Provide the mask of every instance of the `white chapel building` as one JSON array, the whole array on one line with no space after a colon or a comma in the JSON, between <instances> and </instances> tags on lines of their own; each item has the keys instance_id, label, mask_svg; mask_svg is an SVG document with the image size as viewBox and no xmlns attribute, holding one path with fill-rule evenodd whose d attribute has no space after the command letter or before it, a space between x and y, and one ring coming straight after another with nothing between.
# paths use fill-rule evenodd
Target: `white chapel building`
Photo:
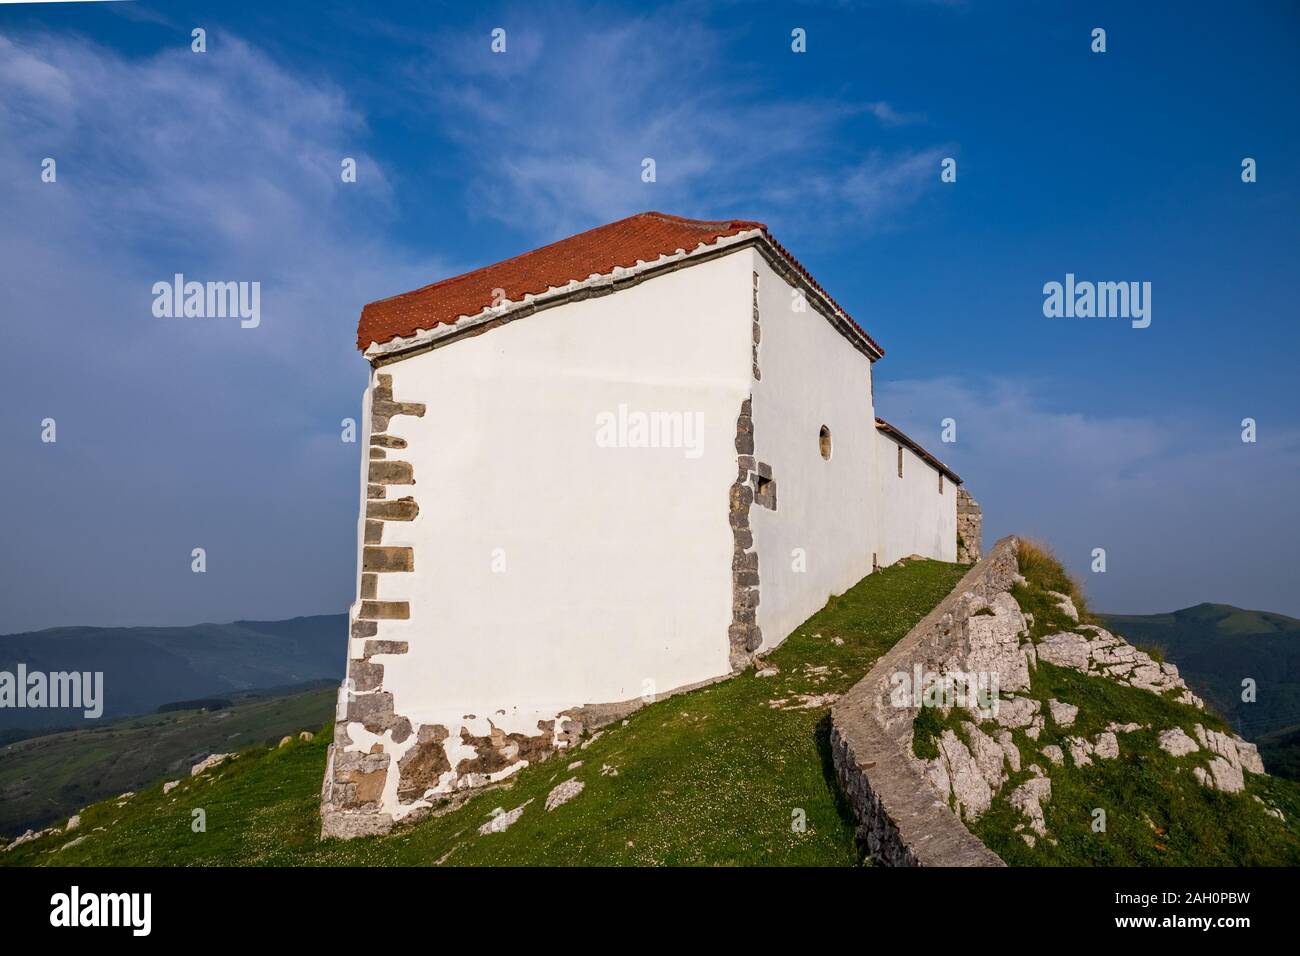
<instances>
[{"instance_id":1,"label":"white chapel building","mask_svg":"<svg viewBox=\"0 0 1300 956\"><path fill-rule=\"evenodd\" d=\"M357 343L372 368L365 396L356 601L351 607L348 664L322 797L323 833L340 836L379 832L465 788L491 783L572 744L579 734L666 693L724 678L776 646L808 617L870 572L914 553L948 562L978 557L978 510L951 469L876 415L871 378L882 349L758 221L696 221L649 211L364 308Z\"/></svg>"}]
</instances>

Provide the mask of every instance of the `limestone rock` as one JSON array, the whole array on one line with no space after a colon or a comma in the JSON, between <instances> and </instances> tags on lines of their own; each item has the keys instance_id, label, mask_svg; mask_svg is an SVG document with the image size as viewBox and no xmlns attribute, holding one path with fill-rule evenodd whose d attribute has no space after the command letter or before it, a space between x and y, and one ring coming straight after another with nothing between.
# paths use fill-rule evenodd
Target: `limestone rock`
<instances>
[{"instance_id":1,"label":"limestone rock","mask_svg":"<svg viewBox=\"0 0 1300 956\"><path fill-rule=\"evenodd\" d=\"M1076 767L1083 767L1091 764L1092 744L1084 737L1069 737L1066 742L1070 752L1071 758Z\"/></svg>"},{"instance_id":2,"label":"limestone rock","mask_svg":"<svg viewBox=\"0 0 1300 956\"><path fill-rule=\"evenodd\" d=\"M1217 754L1233 768L1261 774L1265 772L1256 746L1235 735L1207 729L1198 723L1194 728L1197 739L1203 747Z\"/></svg>"},{"instance_id":3,"label":"limestone rock","mask_svg":"<svg viewBox=\"0 0 1300 956\"><path fill-rule=\"evenodd\" d=\"M1054 765L1061 765L1064 761L1064 755L1062 749L1056 745L1046 745L1041 749L1042 754Z\"/></svg>"},{"instance_id":4,"label":"limestone rock","mask_svg":"<svg viewBox=\"0 0 1300 956\"><path fill-rule=\"evenodd\" d=\"M1021 755L1010 731L1003 730L997 735L997 740L1003 751L1012 772L1018 772L1021 768Z\"/></svg>"},{"instance_id":5,"label":"limestone rock","mask_svg":"<svg viewBox=\"0 0 1300 956\"><path fill-rule=\"evenodd\" d=\"M1176 727L1158 733L1158 744L1161 749L1176 757L1182 756L1196 751L1200 749L1196 742L1180 728Z\"/></svg>"},{"instance_id":6,"label":"limestone rock","mask_svg":"<svg viewBox=\"0 0 1300 956\"><path fill-rule=\"evenodd\" d=\"M1285 822L1285 817L1281 810L1266 803L1263 799L1256 795L1252 798L1260 804L1268 814L1284 822Z\"/></svg>"},{"instance_id":7,"label":"limestone rock","mask_svg":"<svg viewBox=\"0 0 1300 956\"><path fill-rule=\"evenodd\" d=\"M545 810L550 811L562 805L577 796L583 791L585 784L575 778L571 778L552 788L545 801Z\"/></svg>"},{"instance_id":8,"label":"limestone rock","mask_svg":"<svg viewBox=\"0 0 1300 956\"><path fill-rule=\"evenodd\" d=\"M1071 757L1076 766L1083 767L1091 764L1094 757L1098 759L1116 759L1119 755L1118 740L1112 731L1100 732L1092 742L1081 736L1067 737L1067 745L1070 750Z\"/></svg>"},{"instance_id":9,"label":"limestone rock","mask_svg":"<svg viewBox=\"0 0 1300 956\"><path fill-rule=\"evenodd\" d=\"M483 835L503 832L515 823L522 816L527 806L534 801L530 799L518 807L508 812L499 807L494 810L490 819L478 828L478 834Z\"/></svg>"},{"instance_id":10,"label":"limestone rock","mask_svg":"<svg viewBox=\"0 0 1300 956\"><path fill-rule=\"evenodd\" d=\"M163 794L166 795L179 786L180 782L181 781L176 780L167 782L163 786Z\"/></svg>"},{"instance_id":11,"label":"limestone rock","mask_svg":"<svg viewBox=\"0 0 1300 956\"><path fill-rule=\"evenodd\" d=\"M69 819L65 827L65 832L69 832L78 828L82 822L80 814L74 814Z\"/></svg>"},{"instance_id":12,"label":"limestone rock","mask_svg":"<svg viewBox=\"0 0 1300 956\"><path fill-rule=\"evenodd\" d=\"M1077 706L1051 699L1048 704L1053 723L1059 727L1067 727L1073 724L1077 716L1079 708Z\"/></svg>"},{"instance_id":13,"label":"limestone rock","mask_svg":"<svg viewBox=\"0 0 1300 956\"><path fill-rule=\"evenodd\" d=\"M234 755L227 753L210 755L191 767L191 776L196 776L211 768L220 764Z\"/></svg>"},{"instance_id":14,"label":"limestone rock","mask_svg":"<svg viewBox=\"0 0 1300 956\"><path fill-rule=\"evenodd\" d=\"M298 734L298 739L305 742L310 742L314 740L314 732L304 730Z\"/></svg>"},{"instance_id":15,"label":"limestone rock","mask_svg":"<svg viewBox=\"0 0 1300 956\"><path fill-rule=\"evenodd\" d=\"M290 735L285 735L279 742L278 747L281 748L286 746L290 744L295 739Z\"/></svg>"},{"instance_id":16,"label":"limestone rock","mask_svg":"<svg viewBox=\"0 0 1300 956\"><path fill-rule=\"evenodd\" d=\"M1040 702L1031 698L1015 697L1008 700L1001 700L997 702L997 712L994 719L1000 726L1011 729L1026 728L1031 726L1041 707Z\"/></svg>"},{"instance_id":17,"label":"limestone rock","mask_svg":"<svg viewBox=\"0 0 1300 956\"><path fill-rule=\"evenodd\" d=\"M1027 659L1020 649L1020 637L1028 629L1016 600L1008 592L998 592L986 606L992 614L973 614L965 619L961 656L961 669L967 672L997 674L999 689L1005 691L1023 690L1029 686L1029 672Z\"/></svg>"},{"instance_id":18,"label":"limestone rock","mask_svg":"<svg viewBox=\"0 0 1300 956\"><path fill-rule=\"evenodd\" d=\"M1107 731L1114 733L1131 733L1140 730L1145 729L1146 726L1135 722L1130 722L1122 724L1113 721L1107 725Z\"/></svg>"},{"instance_id":19,"label":"limestone rock","mask_svg":"<svg viewBox=\"0 0 1300 956\"><path fill-rule=\"evenodd\" d=\"M1067 617L1076 622L1079 620L1078 612L1073 602L1071 597L1063 593L1054 591L1048 591L1047 593L1056 599L1058 607Z\"/></svg>"},{"instance_id":20,"label":"limestone rock","mask_svg":"<svg viewBox=\"0 0 1300 956\"><path fill-rule=\"evenodd\" d=\"M930 763L939 763L942 769L942 776L948 783L947 789L956 800L960 813L970 820L976 819L987 810L992 801L993 791L974 756L951 729L945 729L938 741L939 757Z\"/></svg>"},{"instance_id":21,"label":"limestone rock","mask_svg":"<svg viewBox=\"0 0 1300 956\"><path fill-rule=\"evenodd\" d=\"M1028 818L1030 828L1040 836L1045 836L1047 831L1042 804L1050 801L1051 793L1051 783L1049 778L1043 775L1038 775L1023 783L1012 792L1009 798L1010 805Z\"/></svg>"},{"instance_id":22,"label":"limestone rock","mask_svg":"<svg viewBox=\"0 0 1300 956\"><path fill-rule=\"evenodd\" d=\"M1088 637L1073 632L1062 632L1045 637L1037 646L1038 660L1084 672L1089 671L1091 655Z\"/></svg>"},{"instance_id":23,"label":"limestone rock","mask_svg":"<svg viewBox=\"0 0 1300 956\"><path fill-rule=\"evenodd\" d=\"M46 828L38 831L34 831L29 828L21 835L17 837L4 848L6 853L17 847L26 843L34 841L54 832L53 828Z\"/></svg>"},{"instance_id":24,"label":"limestone rock","mask_svg":"<svg viewBox=\"0 0 1300 956\"><path fill-rule=\"evenodd\" d=\"M1256 745L1237 737L1235 739L1241 764L1244 770L1258 774L1265 774L1264 766Z\"/></svg>"},{"instance_id":25,"label":"limestone rock","mask_svg":"<svg viewBox=\"0 0 1300 956\"><path fill-rule=\"evenodd\" d=\"M1116 736L1113 732L1107 731L1098 735L1093 743L1093 754L1100 759L1113 759L1118 758L1120 752Z\"/></svg>"},{"instance_id":26,"label":"limestone rock","mask_svg":"<svg viewBox=\"0 0 1300 956\"><path fill-rule=\"evenodd\" d=\"M981 774L989 785L991 793L996 793L1008 778L1004 768L1007 757L1006 753L1000 742L982 732L973 722L963 722L963 729L967 736L968 748Z\"/></svg>"},{"instance_id":27,"label":"limestone rock","mask_svg":"<svg viewBox=\"0 0 1300 956\"><path fill-rule=\"evenodd\" d=\"M1210 762L1208 771L1201 767L1194 768L1193 773L1197 780L1207 787L1229 793L1238 793L1244 789L1244 780L1240 766L1235 766L1220 756L1216 756Z\"/></svg>"}]
</instances>

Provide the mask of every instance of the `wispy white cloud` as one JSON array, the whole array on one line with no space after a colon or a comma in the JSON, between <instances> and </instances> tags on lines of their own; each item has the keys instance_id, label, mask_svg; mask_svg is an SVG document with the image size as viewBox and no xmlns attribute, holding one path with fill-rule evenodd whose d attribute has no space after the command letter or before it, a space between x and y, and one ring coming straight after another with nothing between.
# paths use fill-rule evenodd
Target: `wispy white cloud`
<instances>
[{"instance_id":1,"label":"wispy white cloud","mask_svg":"<svg viewBox=\"0 0 1300 956\"><path fill-rule=\"evenodd\" d=\"M726 37L669 9L632 19L574 10L548 15L545 27L525 25L511 31L507 54L492 55L485 35L440 36L429 40L429 50L442 53L413 62L405 77L416 95L435 88L435 115L455 137L476 171L467 189L471 212L503 222L539 238L551 238L648 208L702 216L747 215L810 223L848 222L868 227L916 199L938 175L937 156L932 149L893 150L844 147L846 134L917 122L922 118L882 100L822 99L791 96L762 75L739 75L718 52ZM655 161L656 182L642 182L642 163L647 157Z\"/></svg>"}]
</instances>

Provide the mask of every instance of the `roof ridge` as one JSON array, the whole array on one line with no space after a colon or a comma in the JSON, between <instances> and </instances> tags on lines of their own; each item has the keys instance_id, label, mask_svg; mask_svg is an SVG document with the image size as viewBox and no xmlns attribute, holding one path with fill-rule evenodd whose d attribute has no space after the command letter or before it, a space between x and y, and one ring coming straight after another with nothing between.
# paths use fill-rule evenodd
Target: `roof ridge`
<instances>
[{"instance_id":1,"label":"roof ridge","mask_svg":"<svg viewBox=\"0 0 1300 956\"><path fill-rule=\"evenodd\" d=\"M766 224L745 220L698 220L655 211L644 211L621 219L599 225L518 254L474 269L441 279L421 287L375 300L367 305L373 305L427 292L479 274L484 271L521 260L559 245L605 229L609 229L638 219L651 218L697 228L711 227L738 228L759 228L766 232Z\"/></svg>"},{"instance_id":2,"label":"roof ridge","mask_svg":"<svg viewBox=\"0 0 1300 956\"><path fill-rule=\"evenodd\" d=\"M502 297L513 305L626 270L641 271L673 258L691 257L700 251L752 232L774 254L782 259L829 306L831 322L847 324L846 336L862 339L878 358L884 351L812 276L805 266L774 238L765 223L746 219L693 219L648 209L577 233L499 261L365 304L358 324L357 347L364 352L372 345L381 345L422 332L433 333L439 327L450 329L462 320L479 316L503 304Z\"/></svg>"}]
</instances>

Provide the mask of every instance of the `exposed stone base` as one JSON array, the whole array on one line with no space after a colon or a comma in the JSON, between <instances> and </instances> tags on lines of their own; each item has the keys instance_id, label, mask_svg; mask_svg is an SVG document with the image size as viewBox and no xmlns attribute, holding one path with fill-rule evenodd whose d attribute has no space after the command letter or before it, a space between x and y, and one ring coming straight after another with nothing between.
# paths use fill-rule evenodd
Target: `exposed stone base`
<instances>
[{"instance_id":1,"label":"exposed stone base","mask_svg":"<svg viewBox=\"0 0 1300 956\"><path fill-rule=\"evenodd\" d=\"M348 732L350 717L336 724L336 743L331 745L321 797L321 838L348 838L386 834L397 826L450 812L472 797L507 781L512 772L577 747L583 736L623 719L646 705L726 680L730 673L661 692L650 701L640 697L618 702L582 705L559 713L554 720L541 722L543 732L536 736L504 733L494 728L484 736L473 736L466 727L457 727L459 743L473 747L476 756L458 761L454 774L445 753L446 728L436 724L419 725L414 731L415 740L406 747L397 760L399 816L385 810L383 796L393 764L391 756L380 749L372 752L346 748L353 744ZM361 726L365 730L393 730L388 722ZM410 731L403 726L402 742L410 740Z\"/></svg>"}]
</instances>

